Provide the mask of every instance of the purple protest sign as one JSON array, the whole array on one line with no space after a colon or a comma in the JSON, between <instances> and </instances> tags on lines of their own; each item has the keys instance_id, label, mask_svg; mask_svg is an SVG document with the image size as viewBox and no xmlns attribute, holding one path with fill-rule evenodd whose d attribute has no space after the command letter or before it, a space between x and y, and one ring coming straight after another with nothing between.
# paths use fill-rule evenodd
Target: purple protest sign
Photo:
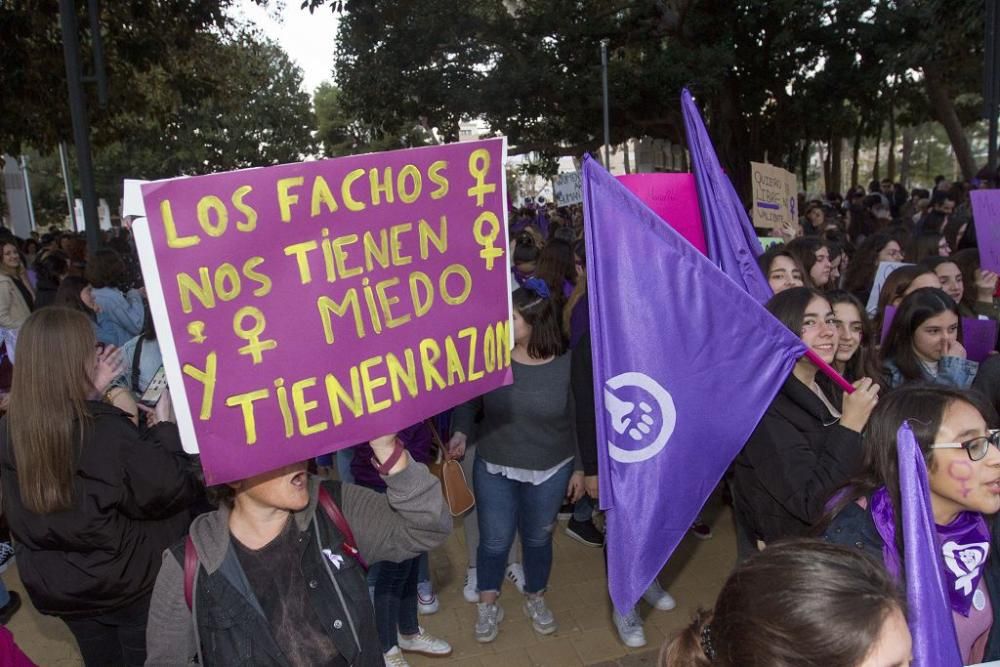
<instances>
[{"instance_id":1,"label":"purple protest sign","mask_svg":"<svg viewBox=\"0 0 1000 667\"><path fill-rule=\"evenodd\" d=\"M961 323L963 338L963 344L966 349L968 359L977 362L983 362L995 349L998 332L998 322L994 320L962 317ZM880 339L881 343L884 344L891 324L897 311L896 307L890 305L885 308Z\"/></svg>"},{"instance_id":2,"label":"purple protest sign","mask_svg":"<svg viewBox=\"0 0 1000 667\"><path fill-rule=\"evenodd\" d=\"M1000 273L1000 190L974 190L970 192L976 236L982 268L991 271Z\"/></svg>"},{"instance_id":3,"label":"purple protest sign","mask_svg":"<svg viewBox=\"0 0 1000 667\"><path fill-rule=\"evenodd\" d=\"M707 246L703 227L694 174L688 173L651 173L622 175L617 177L619 181L660 217L704 254L707 254Z\"/></svg>"},{"instance_id":4,"label":"purple protest sign","mask_svg":"<svg viewBox=\"0 0 1000 667\"><path fill-rule=\"evenodd\" d=\"M142 189L149 224L135 227L140 257L185 449L200 452L209 485L240 479L390 433L510 381L510 289L506 243L505 140L492 139L148 183Z\"/></svg>"}]
</instances>

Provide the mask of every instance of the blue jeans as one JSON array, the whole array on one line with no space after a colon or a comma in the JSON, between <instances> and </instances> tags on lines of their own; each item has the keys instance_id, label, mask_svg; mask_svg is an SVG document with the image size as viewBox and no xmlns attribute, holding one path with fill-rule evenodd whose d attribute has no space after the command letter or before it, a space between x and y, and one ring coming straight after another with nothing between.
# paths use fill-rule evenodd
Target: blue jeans
<instances>
[{"instance_id":1,"label":"blue jeans","mask_svg":"<svg viewBox=\"0 0 1000 667\"><path fill-rule=\"evenodd\" d=\"M504 576L508 557L516 531L521 535L526 593L541 593L546 587L552 564L552 531L573 470L573 465L570 461L548 480L538 485L514 481L502 475L487 473L486 462L477 456L474 466L474 486L477 505L480 536L477 554L477 583L480 592L499 592Z\"/></svg>"},{"instance_id":2,"label":"blue jeans","mask_svg":"<svg viewBox=\"0 0 1000 667\"><path fill-rule=\"evenodd\" d=\"M420 633L417 612L417 581L419 557L398 563L389 561L381 561L374 564L368 574L369 585L374 587L373 603L377 630L383 654L398 644L397 631L404 635L412 635Z\"/></svg>"},{"instance_id":3,"label":"blue jeans","mask_svg":"<svg viewBox=\"0 0 1000 667\"><path fill-rule=\"evenodd\" d=\"M9 593L5 585L0 578L0 608L5 607L9 602L10 598Z\"/></svg>"}]
</instances>

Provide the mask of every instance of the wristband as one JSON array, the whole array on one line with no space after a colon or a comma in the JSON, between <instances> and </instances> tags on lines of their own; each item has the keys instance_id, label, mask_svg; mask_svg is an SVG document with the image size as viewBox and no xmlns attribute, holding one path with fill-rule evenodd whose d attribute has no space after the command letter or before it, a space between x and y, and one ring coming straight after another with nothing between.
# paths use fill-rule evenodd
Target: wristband
<instances>
[{"instance_id":1,"label":"wristband","mask_svg":"<svg viewBox=\"0 0 1000 667\"><path fill-rule=\"evenodd\" d=\"M384 476L388 476L391 470L405 452L405 448L398 437L394 441L394 450L387 460L383 463L379 464L377 457L371 457L371 463L378 473Z\"/></svg>"}]
</instances>

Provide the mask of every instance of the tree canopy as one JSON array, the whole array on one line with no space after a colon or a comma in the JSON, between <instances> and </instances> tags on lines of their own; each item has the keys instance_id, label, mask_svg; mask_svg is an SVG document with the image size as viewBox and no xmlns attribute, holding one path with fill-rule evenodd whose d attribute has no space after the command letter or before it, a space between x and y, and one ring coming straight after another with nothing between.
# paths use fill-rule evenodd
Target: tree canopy
<instances>
[{"instance_id":1,"label":"tree canopy","mask_svg":"<svg viewBox=\"0 0 1000 667\"><path fill-rule=\"evenodd\" d=\"M795 169L812 144L825 144L828 162L838 164L842 140L879 135L887 124L894 141L896 122L912 125L934 118L944 125L966 177L975 169L963 131L980 107L984 5L933 0L684 0L429 0L416 7L388 0L337 3L343 8L335 67L340 112L366 126L373 137L395 135L421 115L450 139L456 138L462 117L481 117L507 136L516 152L537 151L549 155L594 151L601 142L600 40L608 39L612 143L646 135L683 143L678 91L687 84L703 107L721 157L739 182L746 184L748 161L765 159ZM839 167L830 166L829 182L840 184ZM316 11L327 2L308 0L302 5Z\"/></svg>"}]
</instances>

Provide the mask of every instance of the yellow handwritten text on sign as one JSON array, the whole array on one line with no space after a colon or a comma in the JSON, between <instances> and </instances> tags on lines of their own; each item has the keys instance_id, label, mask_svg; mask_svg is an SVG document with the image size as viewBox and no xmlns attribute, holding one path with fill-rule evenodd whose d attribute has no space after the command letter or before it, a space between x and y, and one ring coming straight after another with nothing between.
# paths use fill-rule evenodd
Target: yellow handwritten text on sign
<instances>
[{"instance_id":1,"label":"yellow handwritten text on sign","mask_svg":"<svg viewBox=\"0 0 1000 667\"><path fill-rule=\"evenodd\" d=\"M397 430L510 381L509 269L503 139L287 165L147 184L143 191L150 226L136 231L171 388L175 392L185 446L197 445L211 483L237 479Z\"/></svg>"}]
</instances>

